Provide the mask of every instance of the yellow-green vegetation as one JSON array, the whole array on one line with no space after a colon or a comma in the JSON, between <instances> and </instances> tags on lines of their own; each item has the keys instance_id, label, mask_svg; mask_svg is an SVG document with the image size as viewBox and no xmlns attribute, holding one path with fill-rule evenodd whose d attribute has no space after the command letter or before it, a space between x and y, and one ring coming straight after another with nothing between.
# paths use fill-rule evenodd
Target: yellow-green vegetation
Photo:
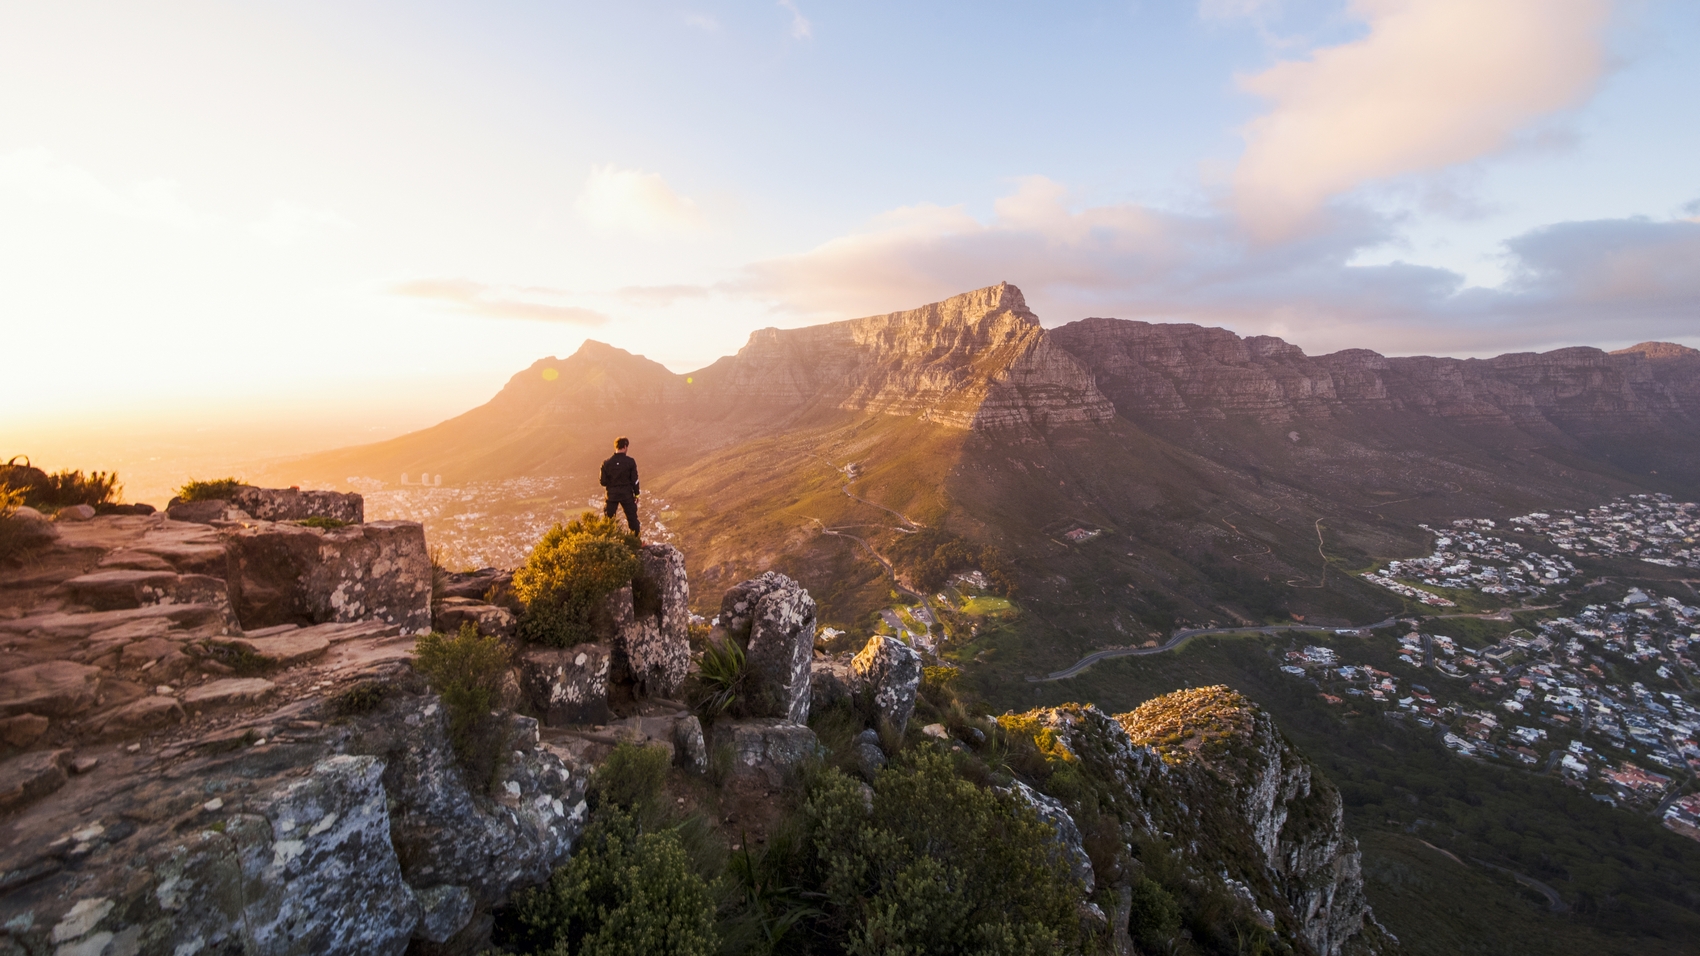
<instances>
[{"instance_id":1,"label":"yellow-green vegetation","mask_svg":"<svg viewBox=\"0 0 1700 956\"><path fill-rule=\"evenodd\" d=\"M17 515L17 509L22 503L22 492L0 485L0 561L11 561L25 552L27 546L21 520Z\"/></svg>"},{"instance_id":2,"label":"yellow-green vegetation","mask_svg":"<svg viewBox=\"0 0 1700 956\"><path fill-rule=\"evenodd\" d=\"M29 464L27 459L19 465L17 456L0 466L0 488L8 488L19 494L16 503L52 513L66 507L88 505L96 508L116 503L122 488L116 473L96 471L86 475L80 470L65 470L50 474Z\"/></svg>"},{"instance_id":3,"label":"yellow-green vegetation","mask_svg":"<svg viewBox=\"0 0 1700 956\"><path fill-rule=\"evenodd\" d=\"M1008 612L1014 607L1008 599L990 595L976 595L966 599L960 609L961 613L971 616L980 617Z\"/></svg>"},{"instance_id":4,"label":"yellow-green vegetation","mask_svg":"<svg viewBox=\"0 0 1700 956\"><path fill-rule=\"evenodd\" d=\"M233 477L226 477L217 479L191 479L178 489L176 496L184 501L227 500L244 486L243 482Z\"/></svg>"},{"instance_id":5,"label":"yellow-green vegetation","mask_svg":"<svg viewBox=\"0 0 1700 956\"><path fill-rule=\"evenodd\" d=\"M1242 739L1251 732L1253 717L1251 703L1243 696L1223 684L1176 691L1147 701L1133 711L1117 718L1134 742L1152 747L1169 763L1178 763L1195 754L1212 755L1222 752L1237 738Z\"/></svg>"},{"instance_id":6,"label":"yellow-green vegetation","mask_svg":"<svg viewBox=\"0 0 1700 956\"><path fill-rule=\"evenodd\" d=\"M497 700L512 655L511 648L497 636L480 636L476 627L468 622L453 638L434 632L419 639L414 650L414 666L441 698L447 712L451 743L458 757L474 781L487 784L494 776L500 755L499 748L492 746L495 729L490 713Z\"/></svg>"},{"instance_id":7,"label":"yellow-green vegetation","mask_svg":"<svg viewBox=\"0 0 1700 956\"><path fill-rule=\"evenodd\" d=\"M593 638L593 615L606 596L631 582L641 569L638 538L616 521L588 511L564 526L557 524L541 538L526 562L514 575L512 590L524 609L520 623L520 634L525 640L557 647L566 647Z\"/></svg>"},{"instance_id":8,"label":"yellow-green vegetation","mask_svg":"<svg viewBox=\"0 0 1700 956\"><path fill-rule=\"evenodd\" d=\"M301 526L323 529L333 529L347 526L348 522L343 520L324 516L313 516L297 520L295 523Z\"/></svg>"},{"instance_id":9,"label":"yellow-green vegetation","mask_svg":"<svg viewBox=\"0 0 1700 956\"><path fill-rule=\"evenodd\" d=\"M1006 714L998 718L998 725L1012 742L1026 744L1047 763L1066 764L1076 760L1075 756L1055 729L1043 724L1034 713Z\"/></svg>"}]
</instances>

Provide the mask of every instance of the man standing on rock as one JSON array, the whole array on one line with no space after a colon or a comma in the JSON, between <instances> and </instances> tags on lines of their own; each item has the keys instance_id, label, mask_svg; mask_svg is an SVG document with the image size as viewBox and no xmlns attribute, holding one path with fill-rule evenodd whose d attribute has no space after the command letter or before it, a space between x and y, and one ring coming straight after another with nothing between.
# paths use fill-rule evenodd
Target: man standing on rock
<instances>
[{"instance_id":1,"label":"man standing on rock","mask_svg":"<svg viewBox=\"0 0 1700 956\"><path fill-rule=\"evenodd\" d=\"M618 437L615 442L616 452L602 463L600 483L606 490L604 513L606 517L612 518L617 508L623 509L628 524L633 534L639 534L640 528L637 512L637 498L641 494L636 461L625 452L630 443L626 437Z\"/></svg>"}]
</instances>

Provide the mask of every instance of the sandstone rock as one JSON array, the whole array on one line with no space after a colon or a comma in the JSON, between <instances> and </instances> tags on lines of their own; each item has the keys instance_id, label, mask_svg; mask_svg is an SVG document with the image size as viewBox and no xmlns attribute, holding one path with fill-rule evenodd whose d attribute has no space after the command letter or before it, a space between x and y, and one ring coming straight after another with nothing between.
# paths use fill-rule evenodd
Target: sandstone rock
<instances>
[{"instance_id":1,"label":"sandstone rock","mask_svg":"<svg viewBox=\"0 0 1700 956\"><path fill-rule=\"evenodd\" d=\"M735 587L723 598L721 620L728 634L744 640L751 692L746 706L751 714L782 718L794 724L807 721L810 699L810 668L816 624L816 607L809 593L783 574L769 572Z\"/></svg>"},{"instance_id":2,"label":"sandstone rock","mask_svg":"<svg viewBox=\"0 0 1700 956\"><path fill-rule=\"evenodd\" d=\"M237 522L251 520L252 516L230 502L222 499L209 499L193 501L182 501L174 497L167 506L166 515L172 521L201 524L210 524L216 522Z\"/></svg>"},{"instance_id":3,"label":"sandstone rock","mask_svg":"<svg viewBox=\"0 0 1700 956\"><path fill-rule=\"evenodd\" d=\"M227 577L229 572L227 548L223 542L159 541L145 540L135 551L162 560L180 573L206 575L222 579Z\"/></svg>"},{"instance_id":4,"label":"sandstone rock","mask_svg":"<svg viewBox=\"0 0 1700 956\"><path fill-rule=\"evenodd\" d=\"M95 507L85 504L62 507L55 515L55 520L62 522L79 522L92 520L96 515Z\"/></svg>"},{"instance_id":5,"label":"sandstone rock","mask_svg":"<svg viewBox=\"0 0 1700 956\"><path fill-rule=\"evenodd\" d=\"M471 572L451 572L444 575L440 591L441 596L446 598L453 597L482 602L487 600L492 589L500 591L511 587L513 572L495 568L484 568Z\"/></svg>"},{"instance_id":6,"label":"sandstone rock","mask_svg":"<svg viewBox=\"0 0 1700 956\"><path fill-rule=\"evenodd\" d=\"M830 657L816 656L811 661L811 711L830 706L842 700L848 700L854 695L857 679L849 660L844 657Z\"/></svg>"},{"instance_id":7,"label":"sandstone rock","mask_svg":"<svg viewBox=\"0 0 1700 956\"><path fill-rule=\"evenodd\" d=\"M922 675L921 657L916 650L894 637L883 635L874 635L852 661L853 672L861 683L871 689L880 720L891 733L901 736L915 707Z\"/></svg>"},{"instance_id":8,"label":"sandstone rock","mask_svg":"<svg viewBox=\"0 0 1700 956\"><path fill-rule=\"evenodd\" d=\"M127 736L181 723L185 716L184 709L174 696L156 694L133 701L113 711L105 717L100 728L102 735L109 738Z\"/></svg>"},{"instance_id":9,"label":"sandstone rock","mask_svg":"<svg viewBox=\"0 0 1700 956\"><path fill-rule=\"evenodd\" d=\"M951 738L948 731L943 724L939 723L927 724L922 729L923 735L942 741L947 741Z\"/></svg>"},{"instance_id":10,"label":"sandstone rock","mask_svg":"<svg viewBox=\"0 0 1700 956\"><path fill-rule=\"evenodd\" d=\"M95 706L98 690L99 668L66 661L50 661L41 664L0 672L0 715L8 716L29 713L55 718L74 717Z\"/></svg>"},{"instance_id":11,"label":"sandstone rock","mask_svg":"<svg viewBox=\"0 0 1700 956\"><path fill-rule=\"evenodd\" d=\"M124 645L120 655L120 664L126 668L139 668L144 665L154 663L171 653L179 651L182 646L181 642L169 640L162 637L151 637Z\"/></svg>"},{"instance_id":12,"label":"sandstone rock","mask_svg":"<svg viewBox=\"0 0 1700 956\"><path fill-rule=\"evenodd\" d=\"M24 713L0 719L0 743L16 749L25 749L35 743L48 729L50 722L48 718L34 714Z\"/></svg>"},{"instance_id":13,"label":"sandstone rock","mask_svg":"<svg viewBox=\"0 0 1700 956\"><path fill-rule=\"evenodd\" d=\"M684 680L690 662L688 588L683 555L671 545L651 544L643 547L640 553L642 568L630 591L634 609L628 620L624 614L614 640L616 677L635 683L641 695L665 697L673 693Z\"/></svg>"},{"instance_id":14,"label":"sandstone rock","mask_svg":"<svg viewBox=\"0 0 1700 956\"><path fill-rule=\"evenodd\" d=\"M450 597L432 607L434 629L438 632L451 635L458 633L462 625L470 623L483 634L500 636L505 638L514 636L517 626L517 620L513 613L502 607L484 603L472 599Z\"/></svg>"},{"instance_id":15,"label":"sandstone rock","mask_svg":"<svg viewBox=\"0 0 1700 956\"><path fill-rule=\"evenodd\" d=\"M813 731L805 726L769 717L740 721L718 720L713 729L713 749L729 754L731 778L736 782L759 785L771 790L781 789L804 761L813 757L818 749L818 741Z\"/></svg>"},{"instance_id":16,"label":"sandstone rock","mask_svg":"<svg viewBox=\"0 0 1700 956\"><path fill-rule=\"evenodd\" d=\"M225 678L206 683L188 690L183 697L183 703L188 709L197 710L205 707L255 703L269 698L277 688L273 682L260 678Z\"/></svg>"},{"instance_id":17,"label":"sandstone rock","mask_svg":"<svg viewBox=\"0 0 1700 956\"><path fill-rule=\"evenodd\" d=\"M564 649L530 646L520 654L517 661L522 689L531 703L549 725L603 723L608 719L608 690L610 651L605 645L587 643Z\"/></svg>"},{"instance_id":18,"label":"sandstone rock","mask_svg":"<svg viewBox=\"0 0 1700 956\"><path fill-rule=\"evenodd\" d=\"M231 503L259 521L295 521L310 518L326 518L351 524L363 524L363 497L356 493L343 493L325 490L276 489L242 486L231 495Z\"/></svg>"},{"instance_id":19,"label":"sandstone rock","mask_svg":"<svg viewBox=\"0 0 1700 956\"><path fill-rule=\"evenodd\" d=\"M223 579L208 576L159 571L114 569L93 572L67 580L62 586L76 603L102 611L132 609L158 605L197 605L213 609L228 623L234 623L226 585Z\"/></svg>"},{"instance_id":20,"label":"sandstone rock","mask_svg":"<svg viewBox=\"0 0 1700 956\"><path fill-rule=\"evenodd\" d=\"M377 522L332 529L319 529L286 524L266 524L229 531L230 595L243 629L254 629L286 623L306 625L335 621L377 620L400 627L405 634L426 633L430 628L431 566L422 526L413 522Z\"/></svg>"},{"instance_id":21,"label":"sandstone rock","mask_svg":"<svg viewBox=\"0 0 1700 956\"><path fill-rule=\"evenodd\" d=\"M214 645L230 647L245 651L266 662L278 666L289 666L322 657L332 642L317 628L304 628L290 630L268 636L246 636L214 640Z\"/></svg>"},{"instance_id":22,"label":"sandstone rock","mask_svg":"<svg viewBox=\"0 0 1700 956\"><path fill-rule=\"evenodd\" d=\"M1060 858L1069 869L1071 875L1081 883L1087 896L1094 892L1096 885L1094 869L1085 848L1081 832L1064 804L1055 798L1036 790L1018 779L1006 791L1033 809L1041 821L1052 828L1053 861Z\"/></svg>"},{"instance_id":23,"label":"sandstone rock","mask_svg":"<svg viewBox=\"0 0 1700 956\"><path fill-rule=\"evenodd\" d=\"M676 763L695 773L706 773L709 768L709 754L700 720L694 715L687 715L677 720L674 733L674 748Z\"/></svg>"},{"instance_id":24,"label":"sandstone rock","mask_svg":"<svg viewBox=\"0 0 1700 956\"><path fill-rule=\"evenodd\" d=\"M30 753L12 758L0 764L0 813L15 812L58 790L67 780L67 764L70 751L60 750Z\"/></svg>"},{"instance_id":25,"label":"sandstone rock","mask_svg":"<svg viewBox=\"0 0 1700 956\"><path fill-rule=\"evenodd\" d=\"M443 885L414 891L421 910L421 919L414 931L414 938L437 944L445 943L467 926L475 913L475 901L469 889L463 886Z\"/></svg>"}]
</instances>

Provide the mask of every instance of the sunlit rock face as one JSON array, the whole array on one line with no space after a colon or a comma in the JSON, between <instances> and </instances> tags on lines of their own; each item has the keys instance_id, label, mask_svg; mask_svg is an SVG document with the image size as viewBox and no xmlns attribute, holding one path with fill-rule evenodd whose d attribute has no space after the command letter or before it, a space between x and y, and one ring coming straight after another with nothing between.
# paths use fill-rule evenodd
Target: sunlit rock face
<instances>
[{"instance_id":1,"label":"sunlit rock face","mask_svg":"<svg viewBox=\"0 0 1700 956\"><path fill-rule=\"evenodd\" d=\"M431 629L431 564L422 524L390 521L323 529L290 524L260 523L227 531L226 538L230 556L229 589L236 615L245 630L288 624L376 620L399 627L406 634L426 633Z\"/></svg>"},{"instance_id":2,"label":"sunlit rock face","mask_svg":"<svg viewBox=\"0 0 1700 956\"><path fill-rule=\"evenodd\" d=\"M1050 341L1017 287L1004 283L915 309L793 330L766 329L753 333L746 347L697 375L712 400L728 408L766 405L793 408L821 407L916 417L954 428L971 429L1050 425L1108 420L1115 412L1080 362Z\"/></svg>"}]
</instances>

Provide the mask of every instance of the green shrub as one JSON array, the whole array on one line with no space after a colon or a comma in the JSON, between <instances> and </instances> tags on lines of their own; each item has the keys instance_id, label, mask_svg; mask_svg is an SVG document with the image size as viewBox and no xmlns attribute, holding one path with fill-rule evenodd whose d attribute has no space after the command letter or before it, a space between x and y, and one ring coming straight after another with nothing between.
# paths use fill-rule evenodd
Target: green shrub
<instances>
[{"instance_id":1,"label":"green shrub","mask_svg":"<svg viewBox=\"0 0 1700 956\"><path fill-rule=\"evenodd\" d=\"M220 478L222 479L201 480L191 479L178 489L177 497L185 501L218 500L229 500L240 488L244 487L244 483L232 477Z\"/></svg>"},{"instance_id":2,"label":"green shrub","mask_svg":"<svg viewBox=\"0 0 1700 956\"><path fill-rule=\"evenodd\" d=\"M661 795L670 763L670 754L664 746L641 746L622 741L595 771L590 782L590 794L597 808L612 807L634 815L640 822L657 823L662 808Z\"/></svg>"},{"instance_id":3,"label":"green shrub","mask_svg":"<svg viewBox=\"0 0 1700 956\"><path fill-rule=\"evenodd\" d=\"M644 832L635 816L615 806L604 806L594 815L570 861L556 870L547 885L518 893L515 902L518 951L525 954L572 956L707 956L720 950L715 927L715 907L709 884L695 872L675 830Z\"/></svg>"},{"instance_id":4,"label":"green shrub","mask_svg":"<svg viewBox=\"0 0 1700 956\"><path fill-rule=\"evenodd\" d=\"M511 659L511 648L499 638L480 636L475 626L467 623L454 638L433 632L419 639L414 650L415 667L441 699L448 715L451 743L459 759L474 780L486 783L494 777L500 754L494 738L497 728L490 716Z\"/></svg>"},{"instance_id":5,"label":"green shrub","mask_svg":"<svg viewBox=\"0 0 1700 956\"><path fill-rule=\"evenodd\" d=\"M388 685L373 681L366 681L355 685L337 695L332 701L332 710L338 716L353 716L372 712L388 695L389 689Z\"/></svg>"},{"instance_id":6,"label":"green shrub","mask_svg":"<svg viewBox=\"0 0 1700 956\"><path fill-rule=\"evenodd\" d=\"M48 474L28 465L18 465L13 462L0 467L0 484L20 493L19 503L48 512L76 505L100 506L115 503L121 491L117 474L97 471L86 475L79 470L69 470Z\"/></svg>"},{"instance_id":7,"label":"green shrub","mask_svg":"<svg viewBox=\"0 0 1700 956\"><path fill-rule=\"evenodd\" d=\"M324 529L333 529L347 526L349 522L339 519L323 516L312 516L294 522L300 526Z\"/></svg>"},{"instance_id":8,"label":"green shrub","mask_svg":"<svg viewBox=\"0 0 1700 956\"><path fill-rule=\"evenodd\" d=\"M1058 952L1078 944L1080 886L1048 849L1052 833L1024 803L958 777L948 758L930 748L906 751L875 777L871 809L859 784L836 770L822 771L803 809L806 843L803 882L817 889L823 915L813 921L815 933L846 953L1010 954Z\"/></svg>"},{"instance_id":9,"label":"green shrub","mask_svg":"<svg viewBox=\"0 0 1700 956\"><path fill-rule=\"evenodd\" d=\"M697 710L705 718L712 719L735 708L743 697L748 673L746 656L743 648L736 639L729 635L720 643L708 642L699 660L699 670L695 680L694 702Z\"/></svg>"},{"instance_id":10,"label":"green shrub","mask_svg":"<svg viewBox=\"0 0 1700 956\"><path fill-rule=\"evenodd\" d=\"M524 608L520 624L520 636L531 642L563 647L592 639L594 615L603 598L631 582L641 571L638 538L613 520L588 512L564 526L557 524L536 545L526 563L514 574L513 591Z\"/></svg>"},{"instance_id":11,"label":"green shrub","mask_svg":"<svg viewBox=\"0 0 1700 956\"><path fill-rule=\"evenodd\" d=\"M1175 897L1157 882L1142 876L1133 884L1128 919L1128 932L1143 951L1150 952L1164 952L1181 930L1182 914Z\"/></svg>"}]
</instances>

